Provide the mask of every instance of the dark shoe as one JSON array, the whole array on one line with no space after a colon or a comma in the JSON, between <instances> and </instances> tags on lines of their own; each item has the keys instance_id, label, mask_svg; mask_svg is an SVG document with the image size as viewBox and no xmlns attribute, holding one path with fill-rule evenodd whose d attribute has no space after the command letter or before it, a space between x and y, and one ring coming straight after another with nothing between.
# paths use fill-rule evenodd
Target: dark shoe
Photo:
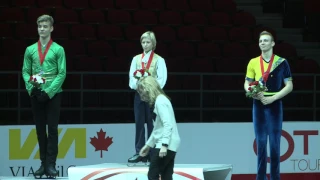
<instances>
[{"instance_id":1,"label":"dark shoe","mask_svg":"<svg viewBox=\"0 0 320 180\"><path fill-rule=\"evenodd\" d=\"M46 172L46 176L49 178L56 178L54 177L58 176L58 172L55 168L55 166L50 164L51 165L47 165Z\"/></svg>"},{"instance_id":2,"label":"dark shoe","mask_svg":"<svg viewBox=\"0 0 320 180\"><path fill-rule=\"evenodd\" d=\"M34 177L37 179L41 179L42 177L45 173L45 168L42 164L39 169L34 173Z\"/></svg>"},{"instance_id":3,"label":"dark shoe","mask_svg":"<svg viewBox=\"0 0 320 180\"><path fill-rule=\"evenodd\" d=\"M142 161L143 157L139 156L139 154L136 154L134 155L130 158L128 160L129 163L136 163Z\"/></svg>"}]
</instances>

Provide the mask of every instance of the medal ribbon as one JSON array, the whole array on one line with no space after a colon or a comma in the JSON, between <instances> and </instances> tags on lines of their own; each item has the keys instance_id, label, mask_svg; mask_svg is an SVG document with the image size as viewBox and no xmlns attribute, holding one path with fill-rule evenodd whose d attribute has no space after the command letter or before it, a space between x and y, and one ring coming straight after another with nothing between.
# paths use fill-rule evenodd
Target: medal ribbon
<instances>
[{"instance_id":1,"label":"medal ribbon","mask_svg":"<svg viewBox=\"0 0 320 180\"><path fill-rule=\"evenodd\" d=\"M260 57L260 64L262 77L264 82L265 82L265 84L268 79L269 75L274 59L274 55L275 57L274 53L271 57L268 67L266 72L264 72L264 65L262 55Z\"/></svg>"},{"instance_id":2,"label":"medal ribbon","mask_svg":"<svg viewBox=\"0 0 320 180\"><path fill-rule=\"evenodd\" d=\"M42 55L42 50L41 45L42 47L40 40L38 42L38 52L40 60L40 64L42 65L42 63L43 63L47 53L50 48L51 45L53 41L52 40L51 38L50 41L49 41L45 50L43 54Z\"/></svg>"},{"instance_id":3,"label":"medal ribbon","mask_svg":"<svg viewBox=\"0 0 320 180\"><path fill-rule=\"evenodd\" d=\"M146 68L147 69L149 69L154 55L154 51L152 51L149 58ZM144 64L145 63L141 61L142 65L142 69L145 69ZM142 58L140 59L143 59L144 55L144 53L142 53Z\"/></svg>"}]
</instances>

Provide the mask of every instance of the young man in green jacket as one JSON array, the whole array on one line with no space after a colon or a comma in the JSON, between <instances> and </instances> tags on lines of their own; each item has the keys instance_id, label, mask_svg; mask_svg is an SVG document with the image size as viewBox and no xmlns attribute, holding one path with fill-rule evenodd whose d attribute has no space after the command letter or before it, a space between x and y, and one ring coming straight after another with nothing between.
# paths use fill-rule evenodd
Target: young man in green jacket
<instances>
[{"instance_id":1,"label":"young man in green jacket","mask_svg":"<svg viewBox=\"0 0 320 180\"><path fill-rule=\"evenodd\" d=\"M35 43L26 48L22 71L22 75L25 82L26 89L31 98L31 102L32 110L35 122L38 141L40 154L41 166L34 174L35 178L42 177L44 174L48 177L55 177L59 174L55 167L56 165L56 160L58 152L58 125L60 113L60 110L62 86L66 77L66 60L64 48L51 40L51 33L53 30L53 23L54 21L52 17L48 15L42 15L37 20L39 38L38 42ZM46 131L48 125L48 136Z\"/></svg>"}]
</instances>

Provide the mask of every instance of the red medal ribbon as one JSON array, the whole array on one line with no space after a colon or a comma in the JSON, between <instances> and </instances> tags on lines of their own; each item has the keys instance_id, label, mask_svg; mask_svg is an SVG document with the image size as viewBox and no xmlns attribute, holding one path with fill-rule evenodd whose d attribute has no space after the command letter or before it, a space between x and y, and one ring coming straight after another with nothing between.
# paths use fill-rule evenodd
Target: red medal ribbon
<instances>
[{"instance_id":1,"label":"red medal ribbon","mask_svg":"<svg viewBox=\"0 0 320 180\"><path fill-rule=\"evenodd\" d=\"M273 62L275 54L274 56L274 53L271 57L268 67L267 71L265 73L264 70L264 65L262 55L260 57L260 64L262 77L264 82L265 82L265 84L268 79L270 72Z\"/></svg>"},{"instance_id":2,"label":"red medal ribbon","mask_svg":"<svg viewBox=\"0 0 320 180\"><path fill-rule=\"evenodd\" d=\"M44 61L46 55L48 51L49 50L52 43L53 42L51 38L50 41L49 41L45 50L43 54L42 53L42 49L41 45L42 47L40 40L38 42L38 52L40 60L40 62L41 66Z\"/></svg>"},{"instance_id":3,"label":"red medal ribbon","mask_svg":"<svg viewBox=\"0 0 320 180\"><path fill-rule=\"evenodd\" d=\"M143 69L149 69L154 55L154 51L152 51L149 58L147 65L147 67L146 68L144 67L144 63L142 62L141 61L142 65L142 69ZM143 59L144 55L144 53L142 53L142 58L140 59Z\"/></svg>"}]
</instances>

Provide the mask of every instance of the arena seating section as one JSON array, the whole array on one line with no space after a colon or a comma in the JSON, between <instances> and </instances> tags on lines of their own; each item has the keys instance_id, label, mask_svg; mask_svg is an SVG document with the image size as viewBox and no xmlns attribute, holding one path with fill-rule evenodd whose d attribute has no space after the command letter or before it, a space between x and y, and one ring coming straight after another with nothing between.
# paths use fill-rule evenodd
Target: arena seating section
<instances>
[{"instance_id":1,"label":"arena seating section","mask_svg":"<svg viewBox=\"0 0 320 180\"><path fill-rule=\"evenodd\" d=\"M166 61L169 74L165 90L172 99L178 122L242 122L251 121L251 100L244 96L243 85L247 62L252 58L261 54L258 45L258 34L263 30L271 31L277 37L275 30L262 24L257 24L254 15L237 8L237 4L232 0L52 0L48 1L40 0L0 0L0 33L1 71L17 71L10 74L1 74L1 88L0 97L1 117L0 124L33 124L29 98L20 74L22 66L24 52L26 47L37 41L38 37L36 19L39 15L46 14L52 15L55 21L52 39L64 47L66 51L68 76L63 87L65 91L63 95L61 118L61 123L128 123L133 122L133 93L128 86L128 71L133 56L142 52L139 40L141 34L147 30L151 30L155 32L157 39L156 53L160 54ZM295 93L285 98L285 120L291 121L314 120L314 103L320 98L314 99L313 92L320 87L315 87L313 76L298 76L294 82ZM288 59L294 74L308 73L315 74L319 73L319 65L313 58L305 58L288 42L276 40L275 53ZM86 72L83 76L83 98L81 104L81 82L81 73L71 74L74 72ZM20 94L8 90L22 90ZM309 16L311 23L315 16ZM310 32L316 32L313 28L309 28ZM305 93L299 92L303 90L310 92ZM313 9L305 5L306 9ZM199 81L202 76L204 81Z\"/></svg>"}]
</instances>

